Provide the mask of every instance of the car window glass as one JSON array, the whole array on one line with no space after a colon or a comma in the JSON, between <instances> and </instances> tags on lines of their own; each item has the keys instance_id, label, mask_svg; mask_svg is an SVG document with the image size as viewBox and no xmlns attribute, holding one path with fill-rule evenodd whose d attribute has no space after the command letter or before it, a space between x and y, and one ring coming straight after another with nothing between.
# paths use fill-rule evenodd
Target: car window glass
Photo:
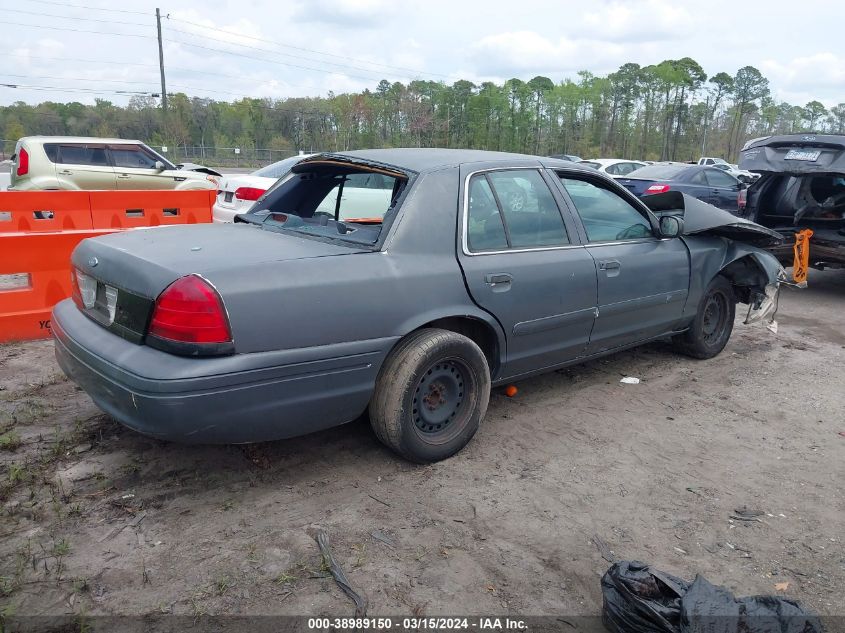
<instances>
[{"instance_id":1,"label":"car window glass","mask_svg":"<svg viewBox=\"0 0 845 633\"><path fill-rule=\"evenodd\" d=\"M60 150L60 158L62 164L84 165L95 166L108 166L108 160L104 147L90 147L86 145L61 145Z\"/></svg>"},{"instance_id":2,"label":"car window glass","mask_svg":"<svg viewBox=\"0 0 845 633\"><path fill-rule=\"evenodd\" d=\"M616 241L630 239L637 239L652 236L651 228L647 220L638 210L616 193L586 181L561 176L561 182L572 200L583 223L590 242Z\"/></svg>"},{"instance_id":3,"label":"car window glass","mask_svg":"<svg viewBox=\"0 0 845 633\"><path fill-rule=\"evenodd\" d=\"M694 173L690 178L690 183L695 184L702 185L706 186L708 184L705 178L704 174L704 170Z\"/></svg>"},{"instance_id":4,"label":"car window glass","mask_svg":"<svg viewBox=\"0 0 845 633\"><path fill-rule=\"evenodd\" d=\"M152 169L155 168L156 158L144 152L139 148L118 148L112 147L110 150L116 167Z\"/></svg>"},{"instance_id":5,"label":"car window glass","mask_svg":"<svg viewBox=\"0 0 845 633\"><path fill-rule=\"evenodd\" d=\"M620 174L626 175L635 170L643 166L637 163L627 162L629 163L625 163L619 164Z\"/></svg>"},{"instance_id":6,"label":"car window glass","mask_svg":"<svg viewBox=\"0 0 845 633\"><path fill-rule=\"evenodd\" d=\"M59 148L58 144L52 143L45 143L44 146L44 150L50 162L55 163L59 162L58 159L58 154Z\"/></svg>"},{"instance_id":7,"label":"car window glass","mask_svg":"<svg viewBox=\"0 0 845 633\"><path fill-rule=\"evenodd\" d=\"M364 219L373 220L383 218L391 206L392 197L396 178L384 174L366 173L353 174L346 175L340 202L340 206L338 219L348 221ZM329 215L334 219L340 187L339 181L328 193L319 204L315 212Z\"/></svg>"},{"instance_id":8,"label":"car window glass","mask_svg":"<svg viewBox=\"0 0 845 633\"><path fill-rule=\"evenodd\" d=\"M719 187L733 187L736 183L735 179L729 175L721 171L714 169L706 170L706 178L710 186Z\"/></svg>"},{"instance_id":9,"label":"car window glass","mask_svg":"<svg viewBox=\"0 0 845 633\"><path fill-rule=\"evenodd\" d=\"M613 175L621 175L627 173L624 169L624 164L617 163L609 166L605 169L607 173Z\"/></svg>"},{"instance_id":10,"label":"car window glass","mask_svg":"<svg viewBox=\"0 0 845 633\"><path fill-rule=\"evenodd\" d=\"M564 245L569 243L562 217L550 190L540 174L534 170L491 171L487 176L495 192L502 210L507 235L512 248L525 248Z\"/></svg>"},{"instance_id":11,"label":"car window glass","mask_svg":"<svg viewBox=\"0 0 845 633\"><path fill-rule=\"evenodd\" d=\"M292 167L303 159L299 156L295 156L290 158L273 163L255 171L250 175L270 178L279 178L289 172Z\"/></svg>"},{"instance_id":12,"label":"car window glass","mask_svg":"<svg viewBox=\"0 0 845 633\"><path fill-rule=\"evenodd\" d=\"M492 191L485 175L477 175L472 177L469 188L468 219L467 235L469 248L474 251L497 250L506 249L508 245L503 223Z\"/></svg>"}]
</instances>

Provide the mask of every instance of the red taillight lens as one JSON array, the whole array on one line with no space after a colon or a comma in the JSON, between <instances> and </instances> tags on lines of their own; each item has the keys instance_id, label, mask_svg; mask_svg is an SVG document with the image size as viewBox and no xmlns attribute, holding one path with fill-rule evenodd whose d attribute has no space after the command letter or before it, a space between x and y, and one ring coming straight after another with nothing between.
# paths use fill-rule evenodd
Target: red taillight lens
<instances>
[{"instance_id":1,"label":"red taillight lens","mask_svg":"<svg viewBox=\"0 0 845 633\"><path fill-rule=\"evenodd\" d=\"M238 187L234 194L236 199L251 201L257 200L267 191L265 189L250 187Z\"/></svg>"},{"instance_id":2,"label":"red taillight lens","mask_svg":"<svg viewBox=\"0 0 845 633\"><path fill-rule=\"evenodd\" d=\"M29 169L29 159L28 152L23 148L21 148L18 154L18 160L16 174L18 176L23 176L27 174Z\"/></svg>"},{"instance_id":3,"label":"red taillight lens","mask_svg":"<svg viewBox=\"0 0 845 633\"><path fill-rule=\"evenodd\" d=\"M739 211L745 211L747 204L747 189L740 189L738 193L737 200L738 207Z\"/></svg>"},{"instance_id":4,"label":"red taillight lens","mask_svg":"<svg viewBox=\"0 0 845 633\"><path fill-rule=\"evenodd\" d=\"M181 343L212 344L232 343L231 331L222 301L213 287L198 276L189 275L174 282L163 291L156 301L148 333L158 338Z\"/></svg>"},{"instance_id":5,"label":"red taillight lens","mask_svg":"<svg viewBox=\"0 0 845 633\"><path fill-rule=\"evenodd\" d=\"M655 184L648 187L645 192L646 195L662 193L668 192L670 190L670 186L665 184Z\"/></svg>"}]
</instances>

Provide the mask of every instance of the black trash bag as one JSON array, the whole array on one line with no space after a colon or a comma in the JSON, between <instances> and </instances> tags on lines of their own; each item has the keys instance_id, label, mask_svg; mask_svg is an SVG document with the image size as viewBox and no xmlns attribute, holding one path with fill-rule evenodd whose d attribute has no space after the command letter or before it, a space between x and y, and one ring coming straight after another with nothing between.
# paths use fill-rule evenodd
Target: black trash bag
<instances>
[{"instance_id":1,"label":"black trash bag","mask_svg":"<svg viewBox=\"0 0 845 633\"><path fill-rule=\"evenodd\" d=\"M798 602L774 596L756 596L737 598L725 588L715 586L699 575L692 584L656 570L639 561L620 561L613 564L602 578L603 607L602 620L606 628L613 633L823 633L823 628L817 616L803 609Z\"/></svg>"},{"instance_id":2,"label":"black trash bag","mask_svg":"<svg viewBox=\"0 0 845 633\"><path fill-rule=\"evenodd\" d=\"M687 591L689 583L668 574L651 570L647 564L637 561L618 561L611 566L601 579L603 598L602 620L606 628L614 633L675 633L679 632L680 614L680 600Z\"/></svg>"}]
</instances>

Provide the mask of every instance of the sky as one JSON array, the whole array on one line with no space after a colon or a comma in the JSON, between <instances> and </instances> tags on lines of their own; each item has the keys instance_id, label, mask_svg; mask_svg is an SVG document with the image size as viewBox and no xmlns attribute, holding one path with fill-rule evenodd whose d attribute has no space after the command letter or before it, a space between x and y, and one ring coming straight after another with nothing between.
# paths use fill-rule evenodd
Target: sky
<instances>
[{"instance_id":1,"label":"sky","mask_svg":"<svg viewBox=\"0 0 845 633\"><path fill-rule=\"evenodd\" d=\"M845 101L845 3L840 0L766 0L533 0L529 2L458 0L285 0L279 1L225 0L0 0L4 38L0 67L0 84L0 106L15 102L74 101L89 103L100 97L124 105L132 93L160 93L155 7L161 7L167 91L230 101L244 96L282 98L374 89L380 79L405 82L416 79L452 82L464 78L476 83L545 75L555 82L576 77L580 69L603 75L630 61L643 65L688 56L698 61L709 76L724 71L732 75L743 65L757 66L769 80L774 99L802 105L815 98L829 107Z\"/></svg>"}]
</instances>

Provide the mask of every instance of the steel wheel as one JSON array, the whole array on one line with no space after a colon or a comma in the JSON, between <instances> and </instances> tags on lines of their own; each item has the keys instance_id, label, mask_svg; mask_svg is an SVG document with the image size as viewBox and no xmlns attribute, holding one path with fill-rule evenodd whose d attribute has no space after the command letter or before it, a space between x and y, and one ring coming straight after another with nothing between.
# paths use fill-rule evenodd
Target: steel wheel
<instances>
[{"instance_id":1,"label":"steel wheel","mask_svg":"<svg viewBox=\"0 0 845 633\"><path fill-rule=\"evenodd\" d=\"M456 418L463 414L464 390L466 367L457 359L447 359L436 363L423 374L416 387L413 400L413 418L416 429L427 436L430 441L439 435L448 436Z\"/></svg>"},{"instance_id":2,"label":"steel wheel","mask_svg":"<svg viewBox=\"0 0 845 633\"><path fill-rule=\"evenodd\" d=\"M702 337L706 345L713 345L717 340L723 336L726 321L729 310L727 297L721 293L713 293L707 297L703 312L702 327Z\"/></svg>"}]
</instances>

